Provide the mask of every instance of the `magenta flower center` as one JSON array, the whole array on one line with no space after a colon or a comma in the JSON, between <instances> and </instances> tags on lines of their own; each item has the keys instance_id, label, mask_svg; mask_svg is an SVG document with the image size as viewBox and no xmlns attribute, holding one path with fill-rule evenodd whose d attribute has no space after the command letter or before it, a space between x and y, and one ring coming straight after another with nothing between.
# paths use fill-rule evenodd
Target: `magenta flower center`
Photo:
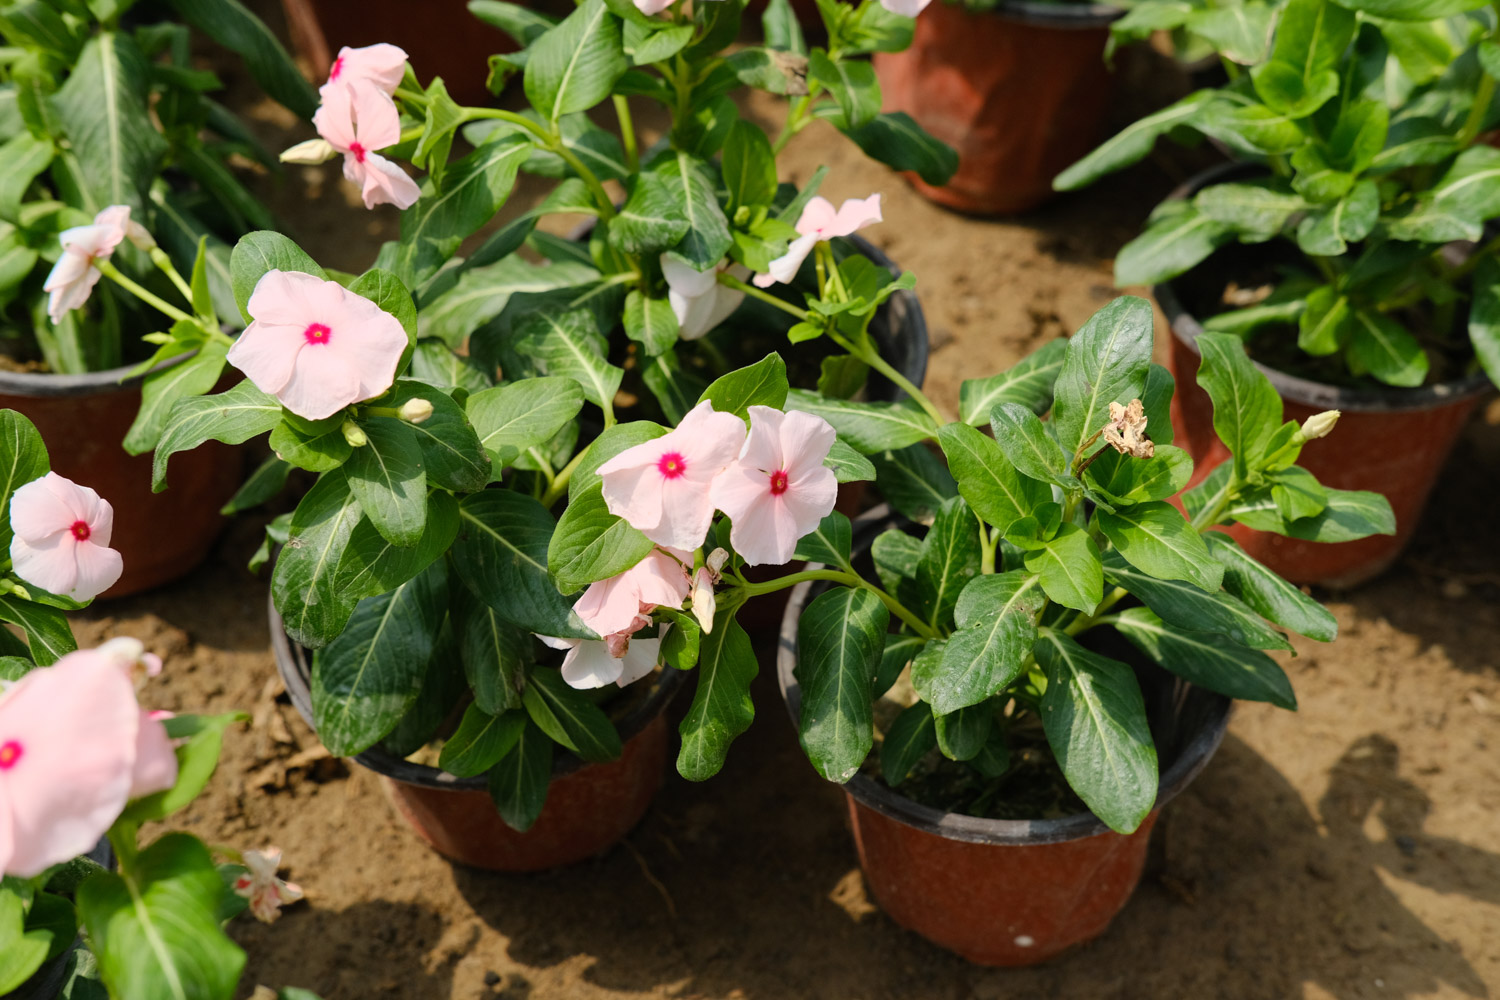
<instances>
[{"instance_id":1,"label":"magenta flower center","mask_svg":"<svg viewBox=\"0 0 1500 1000\"><path fill-rule=\"evenodd\" d=\"M20 743L13 740L0 744L0 770L9 770L18 763L23 754L23 748Z\"/></svg>"},{"instance_id":2,"label":"magenta flower center","mask_svg":"<svg viewBox=\"0 0 1500 1000\"><path fill-rule=\"evenodd\" d=\"M662 454L657 464L657 468L665 479L675 479L681 477L686 472L687 464L683 456L675 451Z\"/></svg>"},{"instance_id":3,"label":"magenta flower center","mask_svg":"<svg viewBox=\"0 0 1500 1000\"><path fill-rule=\"evenodd\" d=\"M366 158L367 152L366 148L360 143L356 141L351 143L349 148L350 152L355 158L358 163L363 164Z\"/></svg>"},{"instance_id":4,"label":"magenta flower center","mask_svg":"<svg viewBox=\"0 0 1500 1000\"><path fill-rule=\"evenodd\" d=\"M308 325L304 332L304 337L307 343L312 345L327 344L331 337L331 330L327 325L315 322Z\"/></svg>"},{"instance_id":5,"label":"magenta flower center","mask_svg":"<svg viewBox=\"0 0 1500 1000\"><path fill-rule=\"evenodd\" d=\"M84 520L77 520L70 526L70 530L74 536L78 541L87 541L91 535L91 528Z\"/></svg>"},{"instance_id":6,"label":"magenta flower center","mask_svg":"<svg viewBox=\"0 0 1500 1000\"><path fill-rule=\"evenodd\" d=\"M769 480L770 484L770 491L772 496L780 496L786 492L788 488L788 476L786 470L778 470L770 474Z\"/></svg>"},{"instance_id":7,"label":"magenta flower center","mask_svg":"<svg viewBox=\"0 0 1500 1000\"><path fill-rule=\"evenodd\" d=\"M344 57L340 55L333 63L330 69L329 78L330 81L336 81L339 77L341 73Z\"/></svg>"}]
</instances>

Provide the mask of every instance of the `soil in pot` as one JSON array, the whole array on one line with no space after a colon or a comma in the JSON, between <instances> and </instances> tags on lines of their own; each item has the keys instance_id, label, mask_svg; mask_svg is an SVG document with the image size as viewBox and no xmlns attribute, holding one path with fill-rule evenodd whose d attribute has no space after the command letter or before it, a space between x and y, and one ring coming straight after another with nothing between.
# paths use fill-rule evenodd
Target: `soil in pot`
<instances>
[{"instance_id":1,"label":"soil in pot","mask_svg":"<svg viewBox=\"0 0 1500 1000\"><path fill-rule=\"evenodd\" d=\"M562 751L556 754L545 805L533 826L522 833L504 823L487 791L485 777L458 778L419 760L436 760L435 752L426 747L407 760L377 745L353 759L380 775L388 798L419 837L442 855L475 867L514 873L563 867L602 853L619 841L641 820L661 786L667 758L667 726L664 713L686 677L682 672L664 668L659 674L623 689L605 708L619 729L624 747L619 759L593 765ZM297 710L311 727L310 654L287 638L273 605L270 610L272 641L278 669Z\"/></svg>"},{"instance_id":2,"label":"soil in pot","mask_svg":"<svg viewBox=\"0 0 1500 1000\"><path fill-rule=\"evenodd\" d=\"M1004 214L1028 211L1052 197L1052 179L1096 145L1110 101L1111 79L1103 58L1109 23L1121 12L1098 4L1002 2L987 12L970 11L961 3L944 1L930 4L916 20L913 42L904 52L875 54L885 111L907 112L930 133L959 151L959 168L946 186L932 186L912 174L907 177L922 194L941 205L976 214Z\"/></svg>"},{"instance_id":3,"label":"soil in pot","mask_svg":"<svg viewBox=\"0 0 1500 1000\"><path fill-rule=\"evenodd\" d=\"M1320 543L1255 531L1237 524L1227 529L1250 554L1293 583L1351 588L1378 575L1393 564L1415 532L1433 486L1474 407L1492 389L1484 374L1466 374L1472 359L1458 346L1427 342L1433 372L1427 385L1406 390L1351 376L1338 358L1312 359L1296 349L1297 330L1291 324L1262 328L1246 346L1282 396L1285 419L1302 421L1316 413L1336 409L1343 413L1333 435L1307 443L1298 461L1328 487L1385 494L1396 517L1396 534L1338 543ZM1189 274L1157 287L1156 296L1173 329L1169 363L1177 385L1171 409L1177 445L1187 448L1196 462L1191 488L1230 455L1212 430L1212 403L1196 381L1199 359L1194 341L1203 330L1201 320L1243 304L1245 295L1279 279L1279 271L1294 256L1281 246L1231 246L1222 249Z\"/></svg>"}]
</instances>

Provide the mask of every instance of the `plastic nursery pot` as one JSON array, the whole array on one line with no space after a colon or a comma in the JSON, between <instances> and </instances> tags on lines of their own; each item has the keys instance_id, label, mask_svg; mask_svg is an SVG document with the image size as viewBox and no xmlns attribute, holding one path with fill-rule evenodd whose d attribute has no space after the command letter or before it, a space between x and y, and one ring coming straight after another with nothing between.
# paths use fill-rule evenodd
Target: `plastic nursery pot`
<instances>
[{"instance_id":1,"label":"plastic nursery pot","mask_svg":"<svg viewBox=\"0 0 1500 1000\"><path fill-rule=\"evenodd\" d=\"M95 490L114 507L114 525L110 545L122 553L124 575L103 597L119 597L145 591L177 579L195 568L207 555L226 521L218 511L242 483L242 452L214 441L172 457L168 490L152 493L152 454L129 456L121 446L142 402L141 378L127 378L129 367L77 375L65 375L0 371L0 407L16 410L33 422L47 445L52 471Z\"/></svg>"},{"instance_id":2,"label":"plastic nursery pot","mask_svg":"<svg viewBox=\"0 0 1500 1000\"><path fill-rule=\"evenodd\" d=\"M0 995L0 1000L54 1000L60 996L69 976L72 956L84 945L81 931L64 952L42 966L27 980L10 992ZM114 869L115 856L107 839L101 838L87 856L106 870Z\"/></svg>"},{"instance_id":3,"label":"plastic nursery pot","mask_svg":"<svg viewBox=\"0 0 1500 1000\"><path fill-rule=\"evenodd\" d=\"M1413 388L1370 387L1346 388L1301 378L1259 364L1283 400L1284 418L1301 421L1318 412L1335 409L1343 412L1333 435L1307 443L1298 461L1328 488L1373 491L1387 496L1396 518L1397 534L1339 543L1317 543L1261 532L1236 524L1226 529L1250 554L1293 583L1348 588L1374 578L1394 563L1416 530L1432 488L1474 407L1492 387L1485 374ZM1195 461L1194 486L1230 454L1213 432L1211 399L1195 380L1200 361L1195 339L1204 332L1200 320L1185 308L1178 289L1191 275L1155 286L1154 293L1173 330L1169 365L1177 385L1170 409L1178 445L1189 450ZM1255 173L1255 168L1232 163L1197 175L1173 195L1188 198L1206 185Z\"/></svg>"},{"instance_id":4,"label":"plastic nursery pot","mask_svg":"<svg viewBox=\"0 0 1500 1000\"><path fill-rule=\"evenodd\" d=\"M946 812L917 803L862 772L843 785L857 852L870 891L883 910L900 925L973 962L986 965L1015 966L1035 964L1100 935L1133 894L1145 863L1150 833L1163 806L1193 781L1220 745L1228 722L1231 699L1193 686L1148 663L1136 667L1162 769L1155 808L1133 835L1118 835L1090 812L1043 820L995 820ZM827 585L808 582L793 589L782 626L777 663L778 682L795 728L800 718L800 689L793 672L797 662L797 627L802 608ZM893 523L883 508L856 522L856 559L877 533Z\"/></svg>"},{"instance_id":5,"label":"plastic nursery pot","mask_svg":"<svg viewBox=\"0 0 1500 1000\"><path fill-rule=\"evenodd\" d=\"M380 775L386 792L402 817L429 846L451 859L479 868L511 872L535 871L568 865L601 853L619 841L640 821L661 786L667 757L667 725L663 714L687 676L681 671L665 668L648 682L654 685L647 699L617 723L624 747L620 759L595 765L560 750L556 755L545 805L535 824L522 834L502 821L481 777L463 778L394 756L377 746L355 756L354 760ZM310 687L311 657L306 649L289 641L273 603L269 611L273 649L279 672L296 709L313 726Z\"/></svg>"},{"instance_id":6,"label":"plastic nursery pot","mask_svg":"<svg viewBox=\"0 0 1500 1000\"><path fill-rule=\"evenodd\" d=\"M461 104L484 105L493 99L486 86L489 55L516 52L516 45L508 36L470 14L464 0L431 0L418 6L409 0L281 0L293 46L308 65L316 81L325 80L338 50L343 46L358 47L385 42L400 44L423 80L441 71L450 95Z\"/></svg>"},{"instance_id":7,"label":"plastic nursery pot","mask_svg":"<svg viewBox=\"0 0 1500 1000\"><path fill-rule=\"evenodd\" d=\"M959 168L946 186L932 186L910 173L907 178L923 195L943 206L975 214L1004 214L1028 211L1051 198L1053 178L1096 145L1110 100L1110 74L1103 59L1109 24L1122 13L1113 7L1088 3L1049 3L1003 0L992 11L970 12L960 3L945 1L930 4L915 21L913 42L906 51L874 55L885 110L907 112L930 133L958 150Z\"/></svg>"}]
</instances>

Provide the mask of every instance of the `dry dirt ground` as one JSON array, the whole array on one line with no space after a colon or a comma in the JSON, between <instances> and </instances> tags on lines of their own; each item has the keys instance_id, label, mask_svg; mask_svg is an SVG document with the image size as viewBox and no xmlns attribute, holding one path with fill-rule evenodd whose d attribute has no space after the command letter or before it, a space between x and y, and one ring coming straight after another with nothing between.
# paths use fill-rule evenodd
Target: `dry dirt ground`
<instances>
[{"instance_id":1,"label":"dry dirt ground","mask_svg":"<svg viewBox=\"0 0 1500 1000\"><path fill-rule=\"evenodd\" d=\"M265 621L266 582L243 569L264 519L235 524L210 563L171 588L90 609L76 625L85 644L112 634L139 635L169 663L155 693L164 709L253 712L255 723L232 730L213 789L180 819L211 842L279 846L308 897L272 928L238 921L231 930L249 953L244 993L257 983L308 986L329 1000L644 997L865 1000L889 998L1263 998L1488 997L1500 987L1500 530L1480 489L1500 479L1500 405L1479 414L1456 452L1409 557L1378 582L1331 599L1343 634L1331 648L1304 641L1287 664L1303 707L1295 714L1260 705L1240 705L1222 750L1159 824L1147 873L1134 899L1101 939L1042 967L1008 972L974 967L896 926L868 901L843 817L842 794L805 764L769 673L770 634L755 694L759 715L716 781L694 786L672 774L642 826L608 854L566 870L518 877L456 867L422 846L393 813L372 773L328 759L278 691ZM795 180L828 163L830 197L884 193L886 222L866 233L918 276L934 344L928 386L951 411L959 380L1008 366L1042 339L1074 330L1111 295L1111 257L1185 166L1161 160L1020 219L975 222L932 206L821 126L798 137L786 164ZM365 213L331 167L293 171L269 190L274 206L322 263L358 271L397 227L393 209ZM298 126L259 106L257 126L272 144L304 137ZM523 187L517 207L538 193Z\"/></svg>"}]
</instances>

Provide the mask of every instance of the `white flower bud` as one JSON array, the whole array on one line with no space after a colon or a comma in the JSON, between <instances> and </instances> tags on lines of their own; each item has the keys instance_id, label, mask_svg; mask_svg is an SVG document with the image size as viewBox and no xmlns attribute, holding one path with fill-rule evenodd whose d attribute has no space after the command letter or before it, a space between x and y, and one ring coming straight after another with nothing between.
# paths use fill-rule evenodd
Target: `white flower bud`
<instances>
[{"instance_id":1,"label":"white flower bud","mask_svg":"<svg viewBox=\"0 0 1500 1000\"><path fill-rule=\"evenodd\" d=\"M279 156L280 162L308 165L317 165L328 161L337 155L337 150L326 139L316 138L299 143L283 151Z\"/></svg>"},{"instance_id":2,"label":"white flower bud","mask_svg":"<svg viewBox=\"0 0 1500 1000\"><path fill-rule=\"evenodd\" d=\"M1315 414L1307 419L1301 427L1301 433L1305 440L1315 440L1326 436L1333 430L1341 415L1341 411L1335 410L1330 410Z\"/></svg>"},{"instance_id":3,"label":"white flower bud","mask_svg":"<svg viewBox=\"0 0 1500 1000\"><path fill-rule=\"evenodd\" d=\"M433 404L428 400L418 396L408 400L399 407L398 412L401 419L413 424L419 424L430 418L434 411Z\"/></svg>"},{"instance_id":4,"label":"white flower bud","mask_svg":"<svg viewBox=\"0 0 1500 1000\"><path fill-rule=\"evenodd\" d=\"M369 440L365 431L356 423L352 420L345 420L341 426L342 433L346 441L353 447L362 447L368 444Z\"/></svg>"}]
</instances>

